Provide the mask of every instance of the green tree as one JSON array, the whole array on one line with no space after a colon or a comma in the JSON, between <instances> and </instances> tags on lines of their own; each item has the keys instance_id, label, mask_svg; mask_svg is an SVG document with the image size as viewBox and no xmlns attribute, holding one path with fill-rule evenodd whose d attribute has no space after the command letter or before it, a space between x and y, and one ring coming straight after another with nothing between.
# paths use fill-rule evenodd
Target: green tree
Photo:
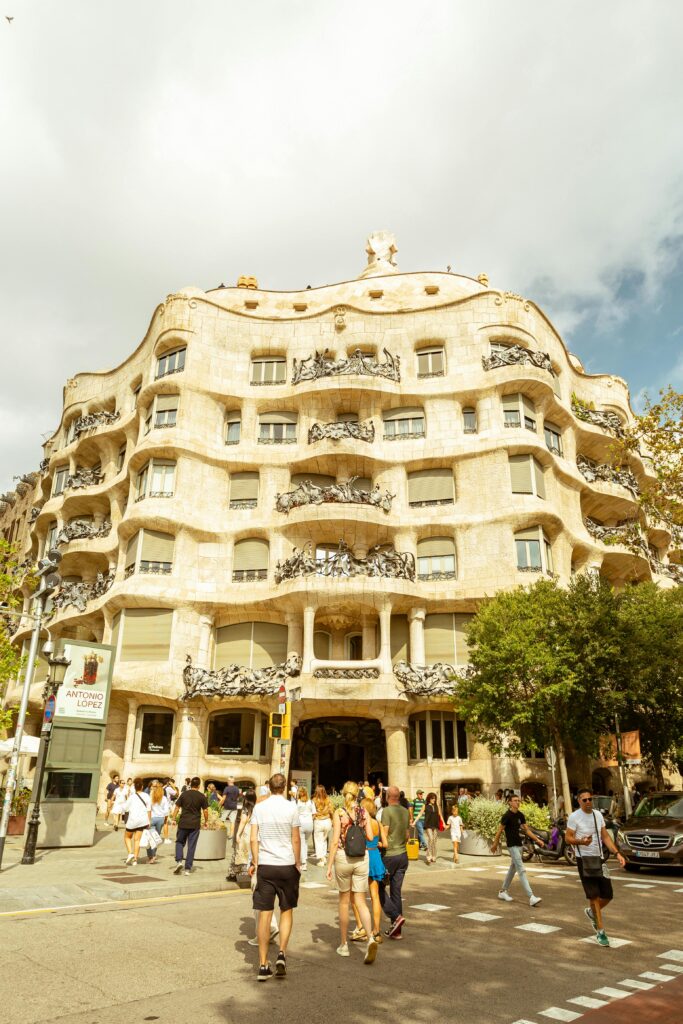
<instances>
[{"instance_id":1,"label":"green tree","mask_svg":"<svg viewBox=\"0 0 683 1024\"><path fill-rule=\"evenodd\" d=\"M571 807L565 753L568 747L587 755L596 755L600 738L608 729L620 700L616 683L624 653L619 641L616 596L610 587L590 574L575 578L566 590L555 581L541 580L532 586L498 594L481 606L469 630L471 674L458 687L455 703L476 737L497 753L505 751L519 755L527 747L541 748L552 742L558 755L565 806Z\"/></svg>"},{"instance_id":2,"label":"green tree","mask_svg":"<svg viewBox=\"0 0 683 1024\"><path fill-rule=\"evenodd\" d=\"M16 548L0 538L0 704L4 703L4 698L9 680L17 677L23 663L19 650L11 643L11 637L18 625L18 617L7 613L19 610L21 606L20 590L23 585L32 580L31 570L18 559ZM7 729L11 724L13 717L13 711L0 707L0 730Z\"/></svg>"},{"instance_id":3,"label":"green tree","mask_svg":"<svg viewBox=\"0 0 683 1024\"><path fill-rule=\"evenodd\" d=\"M624 677L626 704L624 723L630 728L639 729L641 749L644 760L656 777L659 787L663 786L663 769L676 770L683 750L683 588L662 589L651 583L627 588L619 597L619 613L624 652L626 656Z\"/></svg>"}]
</instances>

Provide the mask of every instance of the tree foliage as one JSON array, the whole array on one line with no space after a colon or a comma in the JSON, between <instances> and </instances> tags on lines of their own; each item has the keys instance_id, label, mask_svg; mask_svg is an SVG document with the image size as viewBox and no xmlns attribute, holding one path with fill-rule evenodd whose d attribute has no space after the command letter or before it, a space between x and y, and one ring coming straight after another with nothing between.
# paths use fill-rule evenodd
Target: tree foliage
<instances>
[{"instance_id":1,"label":"tree foliage","mask_svg":"<svg viewBox=\"0 0 683 1024\"><path fill-rule=\"evenodd\" d=\"M683 393L677 392L670 386L659 393L659 401L652 403L646 396L644 413L635 416L634 422L625 428L623 437L617 439L611 446L612 461L618 466L627 465L633 453L650 459L648 468L655 478L644 481L641 489L640 504L650 520L658 520L671 527L679 540L683 538Z\"/></svg>"},{"instance_id":2,"label":"tree foliage","mask_svg":"<svg viewBox=\"0 0 683 1024\"><path fill-rule=\"evenodd\" d=\"M23 585L32 581L32 570L18 560L16 548L0 537L0 701L3 700L9 680L16 678L22 666L22 660L19 650L11 643L11 637L18 625L18 618L7 613L21 609L20 589ZM0 729L6 729L11 724L13 712L0 708Z\"/></svg>"}]
</instances>

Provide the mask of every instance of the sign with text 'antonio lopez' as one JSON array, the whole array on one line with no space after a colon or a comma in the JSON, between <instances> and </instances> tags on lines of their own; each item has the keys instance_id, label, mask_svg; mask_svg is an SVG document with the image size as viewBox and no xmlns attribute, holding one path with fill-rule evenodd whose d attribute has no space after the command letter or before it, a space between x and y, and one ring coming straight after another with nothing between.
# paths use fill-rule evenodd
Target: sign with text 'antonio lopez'
<instances>
[{"instance_id":1,"label":"sign with text 'antonio lopez'","mask_svg":"<svg viewBox=\"0 0 683 1024\"><path fill-rule=\"evenodd\" d=\"M70 660L64 681L57 692L55 720L68 719L76 719L82 722L104 724L106 721L111 685L113 650L112 646L69 640L64 642L61 652Z\"/></svg>"}]
</instances>

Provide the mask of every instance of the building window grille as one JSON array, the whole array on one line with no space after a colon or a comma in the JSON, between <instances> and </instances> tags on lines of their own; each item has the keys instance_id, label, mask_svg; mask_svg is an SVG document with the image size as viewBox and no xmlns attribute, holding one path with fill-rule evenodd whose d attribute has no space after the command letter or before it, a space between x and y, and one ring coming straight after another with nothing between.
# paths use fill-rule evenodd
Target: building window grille
<instances>
[{"instance_id":1,"label":"building window grille","mask_svg":"<svg viewBox=\"0 0 683 1024\"><path fill-rule=\"evenodd\" d=\"M61 466L56 469L52 494L55 496L61 495L64 491L69 474L68 466Z\"/></svg>"},{"instance_id":2,"label":"building window grille","mask_svg":"<svg viewBox=\"0 0 683 1024\"><path fill-rule=\"evenodd\" d=\"M409 717L409 756L411 760L464 760L468 758L467 736L464 724L453 712L426 711Z\"/></svg>"},{"instance_id":3,"label":"building window grille","mask_svg":"<svg viewBox=\"0 0 683 1024\"><path fill-rule=\"evenodd\" d=\"M476 410L473 408L464 408L462 413L463 417L463 427L464 433L477 433L477 421Z\"/></svg>"},{"instance_id":4,"label":"building window grille","mask_svg":"<svg viewBox=\"0 0 683 1024\"><path fill-rule=\"evenodd\" d=\"M136 484L136 501L142 500L146 497L173 497L175 484L175 462L155 459L143 467L137 475Z\"/></svg>"},{"instance_id":5,"label":"building window grille","mask_svg":"<svg viewBox=\"0 0 683 1024\"><path fill-rule=\"evenodd\" d=\"M522 426L535 433L537 428L535 407L533 401L523 394L512 394L503 397L503 404L504 424L506 428L518 428Z\"/></svg>"},{"instance_id":6,"label":"building window grille","mask_svg":"<svg viewBox=\"0 0 683 1024\"><path fill-rule=\"evenodd\" d=\"M425 437L425 423L424 412L420 409L398 409L385 412L383 416L384 426L384 440L394 440L418 439Z\"/></svg>"},{"instance_id":7,"label":"building window grille","mask_svg":"<svg viewBox=\"0 0 683 1024\"><path fill-rule=\"evenodd\" d=\"M418 373L418 378L428 378L432 377L443 376L445 372L445 359L444 350L441 346L422 350L417 353Z\"/></svg>"},{"instance_id":8,"label":"building window grille","mask_svg":"<svg viewBox=\"0 0 683 1024\"><path fill-rule=\"evenodd\" d=\"M186 348L184 347L164 354L158 359L157 363L156 380L169 375L183 371L185 367Z\"/></svg>"},{"instance_id":9,"label":"building window grille","mask_svg":"<svg viewBox=\"0 0 683 1024\"><path fill-rule=\"evenodd\" d=\"M518 570L524 572L553 574L553 565L551 545L541 527L534 527L527 530L519 532L515 535L515 542L517 566Z\"/></svg>"},{"instance_id":10,"label":"building window grille","mask_svg":"<svg viewBox=\"0 0 683 1024\"><path fill-rule=\"evenodd\" d=\"M241 431L241 416L239 412L229 413L226 418L226 445L234 445L240 443Z\"/></svg>"},{"instance_id":11,"label":"building window grille","mask_svg":"<svg viewBox=\"0 0 683 1024\"><path fill-rule=\"evenodd\" d=\"M563 455L561 431L553 424L549 423L544 423L544 434L546 446L552 453L558 456Z\"/></svg>"},{"instance_id":12,"label":"building window grille","mask_svg":"<svg viewBox=\"0 0 683 1024\"><path fill-rule=\"evenodd\" d=\"M282 384L286 383L286 360L283 358L260 358L252 360L251 367L251 385L257 385Z\"/></svg>"},{"instance_id":13,"label":"building window grille","mask_svg":"<svg viewBox=\"0 0 683 1024\"><path fill-rule=\"evenodd\" d=\"M296 442L297 436L297 413L270 413L259 416L259 431L258 444L292 444Z\"/></svg>"}]
</instances>

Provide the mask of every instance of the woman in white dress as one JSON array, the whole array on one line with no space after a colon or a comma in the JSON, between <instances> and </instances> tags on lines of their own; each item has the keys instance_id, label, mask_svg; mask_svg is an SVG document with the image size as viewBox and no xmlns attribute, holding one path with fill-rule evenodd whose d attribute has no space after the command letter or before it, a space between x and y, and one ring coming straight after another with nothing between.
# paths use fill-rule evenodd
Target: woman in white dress
<instances>
[{"instance_id":1,"label":"woman in white dress","mask_svg":"<svg viewBox=\"0 0 683 1024\"><path fill-rule=\"evenodd\" d=\"M111 812L114 816L114 830L118 831L121 816L124 812L129 793L127 787L121 778L119 783L113 794L113 800Z\"/></svg>"},{"instance_id":2,"label":"woman in white dress","mask_svg":"<svg viewBox=\"0 0 683 1024\"><path fill-rule=\"evenodd\" d=\"M125 809L127 815L124 838L127 851L126 865L136 865L143 831L151 826L151 799L149 795L143 792L144 781L140 778L134 778L134 791L128 798Z\"/></svg>"},{"instance_id":3,"label":"woman in white dress","mask_svg":"<svg viewBox=\"0 0 683 1024\"><path fill-rule=\"evenodd\" d=\"M451 806L451 813L446 824L450 829L451 839L453 846L453 863L458 866L459 860L459 848L462 838L462 831L463 823L459 813L459 807L456 801Z\"/></svg>"}]
</instances>

